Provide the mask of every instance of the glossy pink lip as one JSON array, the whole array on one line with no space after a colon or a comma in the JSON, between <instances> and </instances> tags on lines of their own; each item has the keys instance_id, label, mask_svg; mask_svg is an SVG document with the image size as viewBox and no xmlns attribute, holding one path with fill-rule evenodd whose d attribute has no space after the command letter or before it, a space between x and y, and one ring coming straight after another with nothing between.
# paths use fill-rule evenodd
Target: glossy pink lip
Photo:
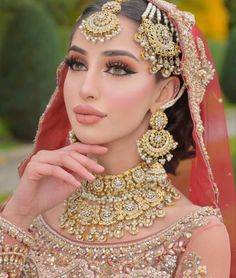
<instances>
[{"instance_id":1,"label":"glossy pink lip","mask_svg":"<svg viewBox=\"0 0 236 278\"><path fill-rule=\"evenodd\" d=\"M78 105L73 108L73 112L76 114L87 115L91 115L95 116L104 117L107 115L103 113L89 105Z\"/></svg>"},{"instance_id":2,"label":"glossy pink lip","mask_svg":"<svg viewBox=\"0 0 236 278\"><path fill-rule=\"evenodd\" d=\"M76 118L79 123L84 124L92 124L96 123L106 116L105 114L96 109L91 106L87 105L79 105L73 108L73 112L76 114Z\"/></svg>"}]
</instances>

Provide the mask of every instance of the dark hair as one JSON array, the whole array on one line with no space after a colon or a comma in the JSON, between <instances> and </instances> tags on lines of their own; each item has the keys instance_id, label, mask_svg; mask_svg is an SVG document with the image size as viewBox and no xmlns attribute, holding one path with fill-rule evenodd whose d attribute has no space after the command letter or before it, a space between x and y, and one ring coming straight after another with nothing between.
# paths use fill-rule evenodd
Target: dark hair
<instances>
[{"instance_id":1,"label":"dark hair","mask_svg":"<svg viewBox=\"0 0 236 278\"><path fill-rule=\"evenodd\" d=\"M193 124L189 108L188 101L188 95L186 90L181 98L177 101L175 105L165 110L165 112L168 118L168 124L166 128L173 136L176 142L178 142L178 146L172 153L174 157L171 161L166 163L164 167L168 174L169 173L176 174L176 170L181 160L195 157L195 144L192 136ZM147 2L144 0L130 0L122 2L122 9L120 15L126 17L139 24L141 23L141 17L147 6ZM71 38L72 39L75 32L78 28L82 20L86 18L95 12L100 10L103 4L110 0L101 0L96 3L91 5L84 10L79 19L76 23L72 31ZM159 72L156 76L157 81L164 78ZM180 81L182 86L183 80L181 76L179 76Z\"/></svg>"}]
</instances>

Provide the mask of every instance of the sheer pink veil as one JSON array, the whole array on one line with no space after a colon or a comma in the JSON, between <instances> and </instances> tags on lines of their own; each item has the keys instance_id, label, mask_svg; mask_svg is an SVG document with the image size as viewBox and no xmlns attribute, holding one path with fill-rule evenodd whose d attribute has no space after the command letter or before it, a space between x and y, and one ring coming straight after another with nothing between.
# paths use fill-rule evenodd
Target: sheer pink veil
<instances>
[{"instance_id":1,"label":"sheer pink veil","mask_svg":"<svg viewBox=\"0 0 236 278\"><path fill-rule=\"evenodd\" d=\"M206 41L196 27L194 17L189 13L179 11L174 5L162 0L152 0L151 2L166 12L179 31L180 37L180 42L183 55L182 68L182 76L186 84L189 97L189 105L194 125L193 136L196 146L196 156L191 165L191 175L184 173L181 182L188 185L187 195L193 203L203 206L212 206L220 208L230 236L232 251L232 260L231 277L236 277L236 271L235 267L236 257L236 200L232 167L230 155L225 116L221 91L217 75L214 70L213 63ZM68 144L68 134L70 126L65 107L63 95L63 90L64 82L68 68L63 62L58 69L57 87L45 111L40 120L33 151L19 166L19 172L20 176L23 174L24 170L32 155L41 150L52 150L60 148Z\"/></svg>"}]
</instances>

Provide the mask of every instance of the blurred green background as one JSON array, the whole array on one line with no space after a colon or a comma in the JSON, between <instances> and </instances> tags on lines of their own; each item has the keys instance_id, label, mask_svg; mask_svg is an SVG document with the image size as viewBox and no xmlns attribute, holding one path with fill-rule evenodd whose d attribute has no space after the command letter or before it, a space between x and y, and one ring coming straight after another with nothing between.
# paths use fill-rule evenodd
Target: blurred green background
<instances>
[{"instance_id":1,"label":"blurred green background","mask_svg":"<svg viewBox=\"0 0 236 278\"><path fill-rule=\"evenodd\" d=\"M1 156L1 151L9 151L20 146L26 142L32 142L37 128L38 121L56 85L55 73L57 66L65 57L71 30L82 9L94 1L82 0L0 0L0 7L0 166L7 162ZM236 48L236 0L182 0L174 1L181 9L189 11L195 14L198 26L207 37L219 75L224 94L227 117L229 125L231 151L235 174L236 172Z\"/></svg>"}]
</instances>

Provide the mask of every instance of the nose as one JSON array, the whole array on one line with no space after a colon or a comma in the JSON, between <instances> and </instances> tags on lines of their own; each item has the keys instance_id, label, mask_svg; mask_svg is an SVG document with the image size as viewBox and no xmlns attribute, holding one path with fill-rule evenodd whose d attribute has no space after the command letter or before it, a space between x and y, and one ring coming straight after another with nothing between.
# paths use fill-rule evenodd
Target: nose
<instances>
[{"instance_id":1,"label":"nose","mask_svg":"<svg viewBox=\"0 0 236 278\"><path fill-rule=\"evenodd\" d=\"M99 94L98 85L96 78L96 72L88 71L85 74L84 79L80 88L80 93L79 91L80 97L84 100L96 100L99 98Z\"/></svg>"}]
</instances>

